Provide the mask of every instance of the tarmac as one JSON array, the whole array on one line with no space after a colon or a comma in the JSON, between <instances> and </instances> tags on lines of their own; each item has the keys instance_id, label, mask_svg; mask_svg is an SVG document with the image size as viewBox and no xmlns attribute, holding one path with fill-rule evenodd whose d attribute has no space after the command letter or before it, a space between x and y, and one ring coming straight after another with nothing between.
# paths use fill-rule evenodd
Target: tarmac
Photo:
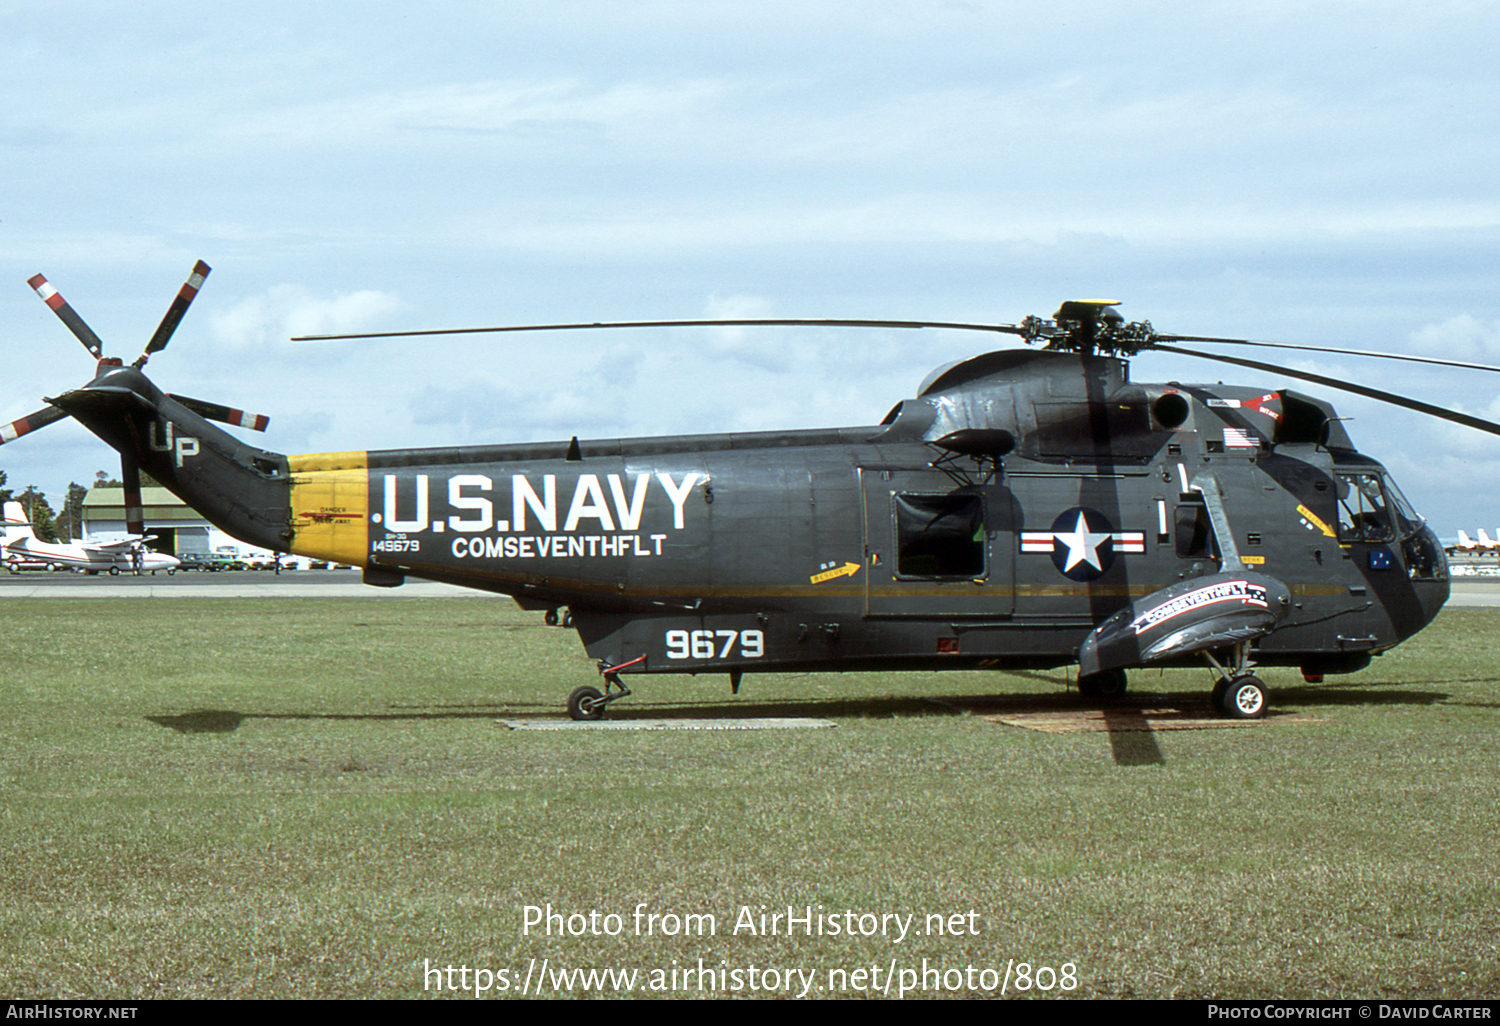
<instances>
[{"instance_id":1,"label":"tarmac","mask_svg":"<svg viewBox=\"0 0 1500 1026\"><path fill-rule=\"evenodd\" d=\"M28 571L0 574L0 599L108 599L112 598L217 599L250 598L398 598L507 599L494 593L413 579L393 589L363 585L359 570L302 570L281 572L228 571L160 573L152 575L119 574L90 576L74 572Z\"/></svg>"},{"instance_id":2,"label":"tarmac","mask_svg":"<svg viewBox=\"0 0 1500 1026\"><path fill-rule=\"evenodd\" d=\"M1483 578L1453 578L1451 585L1450 597L1446 605L1456 607L1487 607L1500 606L1500 577L1485 577Z\"/></svg>"}]
</instances>

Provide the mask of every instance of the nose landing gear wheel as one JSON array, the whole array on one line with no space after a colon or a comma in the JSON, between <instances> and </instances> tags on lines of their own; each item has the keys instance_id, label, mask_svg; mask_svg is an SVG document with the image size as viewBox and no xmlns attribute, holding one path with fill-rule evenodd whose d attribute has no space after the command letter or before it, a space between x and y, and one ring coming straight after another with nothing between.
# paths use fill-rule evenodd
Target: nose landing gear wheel
<instances>
[{"instance_id":1,"label":"nose landing gear wheel","mask_svg":"<svg viewBox=\"0 0 1500 1026\"><path fill-rule=\"evenodd\" d=\"M1096 698L1111 699L1120 697L1126 693L1128 684L1126 673L1123 669L1116 669L1080 676L1077 683L1080 694L1086 698Z\"/></svg>"},{"instance_id":2,"label":"nose landing gear wheel","mask_svg":"<svg viewBox=\"0 0 1500 1026\"><path fill-rule=\"evenodd\" d=\"M586 721L599 720L603 718L605 706L603 693L593 686L583 686L574 690L569 696L567 707L570 718L576 721Z\"/></svg>"}]
</instances>

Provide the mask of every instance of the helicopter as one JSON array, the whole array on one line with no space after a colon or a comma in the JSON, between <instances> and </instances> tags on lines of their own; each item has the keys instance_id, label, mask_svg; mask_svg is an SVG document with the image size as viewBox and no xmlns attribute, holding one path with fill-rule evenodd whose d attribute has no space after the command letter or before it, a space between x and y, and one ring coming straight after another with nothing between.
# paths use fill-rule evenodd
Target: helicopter
<instances>
[{"instance_id":1,"label":"helicopter","mask_svg":"<svg viewBox=\"0 0 1500 1026\"><path fill-rule=\"evenodd\" d=\"M1357 451L1330 403L1289 389L1130 381L1129 357L1145 349L1206 358L1316 382L1500 434L1500 425L1380 390L1179 344L1231 343L1342 352L1322 347L1157 333L1149 322L1125 322L1114 300L1065 301L1053 316L995 325L918 321L783 319L602 322L314 336L296 340L527 331L722 325L947 328L1015 335L1029 347L987 352L937 370L874 426L287 455L251 446L210 421L264 430L268 418L161 391L143 372L148 358L164 349L210 270L201 260L135 363L104 356L100 340L40 274L29 283L98 361L95 378L0 430L0 445L69 415L121 453L130 531L140 532L139 474L144 470L223 531L255 546L361 567L366 585L395 588L411 577L504 594L553 621L564 608L605 685L576 687L566 701L573 719L599 720L641 674L724 674L737 694L744 675L776 672L1075 668L1081 697L1104 701L1125 693L1131 669L1205 666L1216 712L1230 718L1262 717L1270 705L1260 667L1296 667L1309 682L1358 669L1431 623L1450 593L1444 548L1380 463ZM1365 354L1461 366L1482 366L1401 354Z\"/></svg>"}]
</instances>

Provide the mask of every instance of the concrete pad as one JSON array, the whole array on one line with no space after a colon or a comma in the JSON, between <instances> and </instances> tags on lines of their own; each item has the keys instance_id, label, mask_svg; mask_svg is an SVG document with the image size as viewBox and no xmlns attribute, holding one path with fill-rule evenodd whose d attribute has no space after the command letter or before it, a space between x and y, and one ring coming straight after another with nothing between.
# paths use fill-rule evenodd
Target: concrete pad
<instances>
[{"instance_id":1,"label":"concrete pad","mask_svg":"<svg viewBox=\"0 0 1500 1026\"><path fill-rule=\"evenodd\" d=\"M1272 712L1260 719L1240 720L1216 716L1205 706L1194 705L1177 708L1162 706L1152 707L1084 708L1068 711L1050 710L1031 712L1012 712L981 717L990 722L1048 733L1112 732L1229 729L1253 728L1279 722L1317 722L1310 718Z\"/></svg>"},{"instance_id":2,"label":"concrete pad","mask_svg":"<svg viewBox=\"0 0 1500 1026\"><path fill-rule=\"evenodd\" d=\"M833 721L808 718L749 718L745 719L648 719L580 721L552 719L544 720L498 720L497 724L511 730L747 730L770 729L812 729L831 728L837 725Z\"/></svg>"}]
</instances>

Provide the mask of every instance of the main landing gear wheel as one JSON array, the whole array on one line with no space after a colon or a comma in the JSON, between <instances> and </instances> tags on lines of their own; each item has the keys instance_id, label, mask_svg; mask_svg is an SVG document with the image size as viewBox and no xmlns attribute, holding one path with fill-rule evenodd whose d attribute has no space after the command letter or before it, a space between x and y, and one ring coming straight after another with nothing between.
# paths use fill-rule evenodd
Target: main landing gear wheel
<instances>
[{"instance_id":1,"label":"main landing gear wheel","mask_svg":"<svg viewBox=\"0 0 1500 1026\"><path fill-rule=\"evenodd\" d=\"M1087 698L1099 698L1110 699L1120 697L1126 693L1128 681L1124 669L1115 669L1087 675L1081 675L1078 679L1078 688L1081 695Z\"/></svg>"},{"instance_id":2,"label":"main landing gear wheel","mask_svg":"<svg viewBox=\"0 0 1500 1026\"><path fill-rule=\"evenodd\" d=\"M1221 681L1214 689L1213 696L1215 708L1227 717L1237 719L1250 719L1264 717L1268 707L1268 697L1264 684L1254 675L1245 675L1226 681Z\"/></svg>"},{"instance_id":3,"label":"main landing gear wheel","mask_svg":"<svg viewBox=\"0 0 1500 1026\"><path fill-rule=\"evenodd\" d=\"M574 690L569 696L567 707L570 718L576 721L588 721L599 720L603 718L605 708L604 695L600 690L592 686L583 686Z\"/></svg>"}]
</instances>

